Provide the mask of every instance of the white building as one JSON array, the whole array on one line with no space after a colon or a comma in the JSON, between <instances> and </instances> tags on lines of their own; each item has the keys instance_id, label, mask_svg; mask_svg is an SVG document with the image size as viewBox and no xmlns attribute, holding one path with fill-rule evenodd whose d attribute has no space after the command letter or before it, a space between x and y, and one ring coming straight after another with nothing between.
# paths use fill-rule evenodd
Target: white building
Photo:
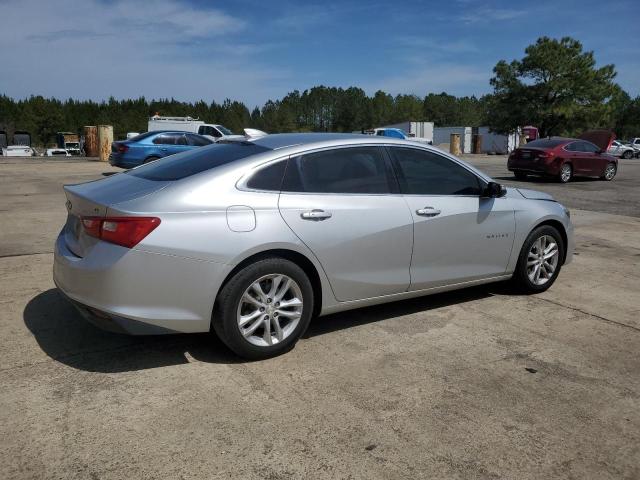
<instances>
[{"instance_id":1,"label":"white building","mask_svg":"<svg viewBox=\"0 0 640 480\"><path fill-rule=\"evenodd\" d=\"M489 127L484 126L482 127L438 127L434 128L433 144L447 150L449 149L451 134L460 134L461 145L460 145L462 153L472 153L473 145L473 137L480 134L482 138L481 149L481 153L490 153L505 154L509 153L519 146L519 136L517 132L508 135L504 135L491 132Z\"/></svg>"}]
</instances>

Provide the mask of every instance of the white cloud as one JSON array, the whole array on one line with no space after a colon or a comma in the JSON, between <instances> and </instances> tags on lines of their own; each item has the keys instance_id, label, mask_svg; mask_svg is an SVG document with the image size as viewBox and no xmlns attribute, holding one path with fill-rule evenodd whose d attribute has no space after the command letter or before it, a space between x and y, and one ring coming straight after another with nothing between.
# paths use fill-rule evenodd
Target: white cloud
<instances>
[{"instance_id":1,"label":"white cloud","mask_svg":"<svg viewBox=\"0 0 640 480\"><path fill-rule=\"evenodd\" d=\"M459 19L466 24L489 23L494 22L502 22L514 19L531 13L530 11L524 10L507 9L501 8L479 7L459 16Z\"/></svg>"},{"instance_id":2,"label":"white cloud","mask_svg":"<svg viewBox=\"0 0 640 480\"><path fill-rule=\"evenodd\" d=\"M0 31L0 42L3 46L3 73L0 77L0 92L17 98L36 93L48 96L101 99L110 97L127 98L142 95L148 97L174 97L182 100L240 98L250 105L262 103L266 97L282 94L284 77L289 73L273 69L253 59L269 45L233 44L230 35L243 32L245 21L214 9L196 9L177 0L147 0L144 4L122 0L106 3L96 0L50 2L34 0L9 0L2 3L3 27Z\"/></svg>"}]
</instances>

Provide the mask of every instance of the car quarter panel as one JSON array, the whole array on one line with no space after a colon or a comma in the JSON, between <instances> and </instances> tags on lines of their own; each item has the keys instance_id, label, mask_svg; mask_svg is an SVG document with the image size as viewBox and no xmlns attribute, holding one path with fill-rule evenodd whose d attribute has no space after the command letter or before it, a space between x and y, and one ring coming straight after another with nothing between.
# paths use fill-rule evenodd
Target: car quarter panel
<instances>
[{"instance_id":1,"label":"car quarter panel","mask_svg":"<svg viewBox=\"0 0 640 480\"><path fill-rule=\"evenodd\" d=\"M301 254L313 264L320 279L322 291L322 308L334 305L336 301L333 292L322 267L314 255L287 226L278 210L278 193L241 191L231 188L241 176L235 171L228 175L222 174L204 182L181 182L167 188L166 192L115 205L109 209L109 215L134 214L155 215L161 218L161 227L156 229L134 249L155 254L179 257L216 265L208 281L209 289L200 293L204 296L199 300L210 304L210 317L215 297L224 280L238 264L255 255L274 250L288 250ZM252 228L245 228L247 216L251 217ZM244 212L238 224L237 211ZM188 288L188 283L176 288Z\"/></svg>"}]
</instances>

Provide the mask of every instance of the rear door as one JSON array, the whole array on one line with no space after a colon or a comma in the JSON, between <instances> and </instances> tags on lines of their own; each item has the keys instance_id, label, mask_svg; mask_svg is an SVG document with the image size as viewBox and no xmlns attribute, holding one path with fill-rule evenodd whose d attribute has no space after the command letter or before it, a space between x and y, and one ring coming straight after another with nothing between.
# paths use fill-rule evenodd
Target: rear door
<instances>
[{"instance_id":1,"label":"rear door","mask_svg":"<svg viewBox=\"0 0 640 480\"><path fill-rule=\"evenodd\" d=\"M356 146L321 150L289 158L279 202L280 211L286 223L317 257L328 277L335 295L339 302L399 293L407 290L410 282L409 273L413 231L413 222L405 201L398 193L397 185L383 146Z\"/></svg>"},{"instance_id":2,"label":"rear door","mask_svg":"<svg viewBox=\"0 0 640 480\"><path fill-rule=\"evenodd\" d=\"M388 147L399 175L401 189L410 208L414 223L414 242L411 266L411 290L420 290L498 276L505 273L512 247L515 228L515 216L509 198L482 198L481 193L486 184L477 175L462 165L436 152L407 147Z\"/></svg>"}]
</instances>

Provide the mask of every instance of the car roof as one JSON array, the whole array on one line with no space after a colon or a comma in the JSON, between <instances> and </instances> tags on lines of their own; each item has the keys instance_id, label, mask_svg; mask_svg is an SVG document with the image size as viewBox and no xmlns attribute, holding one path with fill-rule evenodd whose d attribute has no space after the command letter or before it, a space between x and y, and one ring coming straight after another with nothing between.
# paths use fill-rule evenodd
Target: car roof
<instances>
[{"instance_id":1,"label":"car roof","mask_svg":"<svg viewBox=\"0 0 640 480\"><path fill-rule=\"evenodd\" d=\"M370 135L339 133L288 133L284 134L272 134L247 140L257 145L274 150L287 147L300 146L306 146L312 144L329 143L334 142L338 143L342 142L353 143L363 142L382 143L389 143L390 138Z\"/></svg>"}]
</instances>

